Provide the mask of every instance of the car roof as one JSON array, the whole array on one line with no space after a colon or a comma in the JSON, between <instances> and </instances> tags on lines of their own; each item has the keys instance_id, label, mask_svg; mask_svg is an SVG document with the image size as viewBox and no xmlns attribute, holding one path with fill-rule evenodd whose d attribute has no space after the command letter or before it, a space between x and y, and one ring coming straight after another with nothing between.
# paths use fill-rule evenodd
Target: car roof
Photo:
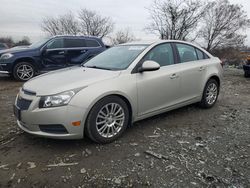
<instances>
[{"instance_id":1,"label":"car roof","mask_svg":"<svg viewBox=\"0 0 250 188\"><path fill-rule=\"evenodd\" d=\"M74 38L80 38L91 39L95 39L100 40L100 38L95 36L91 36L77 35L58 35L54 36L52 38L63 37L67 38L65 37Z\"/></svg>"},{"instance_id":2,"label":"car roof","mask_svg":"<svg viewBox=\"0 0 250 188\"><path fill-rule=\"evenodd\" d=\"M179 43L187 44L199 49L204 52L206 52L204 53L210 57L213 57L213 55L212 55L198 44L180 40L153 40L149 41L151 40L145 41L146 40L142 41L144 40L140 41L137 41L121 44L117 46L135 45L142 45L149 46L153 45L153 46L164 43L168 42Z\"/></svg>"},{"instance_id":3,"label":"car roof","mask_svg":"<svg viewBox=\"0 0 250 188\"><path fill-rule=\"evenodd\" d=\"M120 44L121 45L144 45L142 44L146 45L159 44L167 42L183 43L190 44L196 46L195 44L185 41L179 40L142 40L140 41L136 41Z\"/></svg>"},{"instance_id":4,"label":"car roof","mask_svg":"<svg viewBox=\"0 0 250 188\"><path fill-rule=\"evenodd\" d=\"M149 45L153 44L157 42L157 40L141 40L139 41L135 41L121 44L118 44L122 46L125 45Z\"/></svg>"},{"instance_id":5,"label":"car roof","mask_svg":"<svg viewBox=\"0 0 250 188\"><path fill-rule=\"evenodd\" d=\"M149 46L151 45L155 45L168 42L178 43L182 43L194 46L195 47L203 50L204 51L206 50L202 48L199 44L195 43L187 42L188 41L176 40L142 40L140 41L136 41L120 44L121 46L132 45L145 45Z\"/></svg>"}]
</instances>

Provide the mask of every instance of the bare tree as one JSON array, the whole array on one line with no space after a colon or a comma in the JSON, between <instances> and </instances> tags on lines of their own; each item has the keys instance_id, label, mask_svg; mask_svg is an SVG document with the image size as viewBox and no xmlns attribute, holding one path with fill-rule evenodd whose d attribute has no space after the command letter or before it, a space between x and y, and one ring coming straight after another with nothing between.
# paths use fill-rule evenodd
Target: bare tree
<instances>
[{"instance_id":1,"label":"bare tree","mask_svg":"<svg viewBox=\"0 0 250 188\"><path fill-rule=\"evenodd\" d=\"M204 3L199 0L155 0L152 6L149 10L151 15L151 23L146 29L159 35L161 39L171 39L186 40L196 28L198 22L202 17L204 13L205 7Z\"/></svg>"},{"instance_id":2,"label":"bare tree","mask_svg":"<svg viewBox=\"0 0 250 188\"><path fill-rule=\"evenodd\" d=\"M58 17L48 17L44 19L43 19L41 27L42 27L42 30L52 36L55 35L76 35L80 32L79 25L73 14L70 11L68 14L62 15Z\"/></svg>"},{"instance_id":3,"label":"bare tree","mask_svg":"<svg viewBox=\"0 0 250 188\"><path fill-rule=\"evenodd\" d=\"M117 31L115 34L115 35L112 39L113 44L120 44L133 41L134 39L135 41L135 37L134 36L129 29L130 28L125 28L127 29Z\"/></svg>"},{"instance_id":4,"label":"bare tree","mask_svg":"<svg viewBox=\"0 0 250 188\"><path fill-rule=\"evenodd\" d=\"M16 44L15 43L12 37L0 37L0 41L1 43L5 43L8 47L12 47Z\"/></svg>"},{"instance_id":5,"label":"bare tree","mask_svg":"<svg viewBox=\"0 0 250 188\"><path fill-rule=\"evenodd\" d=\"M232 47L239 46L243 45L245 40L246 36L241 34L241 31L249 27L250 21L247 17L246 13L243 9L241 5L235 4L230 4L228 0L216 0L209 3L209 5L203 19L204 19L204 25L200 31L200 35L204 40L206 44L206 48L209 52L217 48L226 47Z\"/></svg>"},{"instance_id":6,"label":"bare tree","mask_svg":"<svg viewBox=\"0 0 250 188\"><path fill-rule=\"evenodd\" d=\"M32 44L30 42L30 38L26 36L23 37L23 38L15 43L15 46L26 46Z\"/></svg>"},{"instance_id":7,"label":"bare tree","mask_svg":"<svg viewBox=\"0 0 250 188\"><path fill-rule=\"evenodd\" d=\"M110 17L103 17L97 13L97 12L85 9L81 9L79 13L79 19L81 28L81 32L85 35L90 36L96 36L102 38L106 36L112 32L114 27L114 24Z\"/></svg>"}]
</instances>

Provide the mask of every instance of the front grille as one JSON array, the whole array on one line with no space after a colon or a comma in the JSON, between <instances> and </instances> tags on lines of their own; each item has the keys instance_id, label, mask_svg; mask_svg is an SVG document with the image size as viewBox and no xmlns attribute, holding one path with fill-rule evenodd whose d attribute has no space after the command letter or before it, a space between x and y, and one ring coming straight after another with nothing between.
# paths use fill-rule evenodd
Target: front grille
<instances>
[{"instance_id":1,"label":"front grille","mask_svg":"<svg viewBox=\"0 0 250 188\"><path fill-rule=\"evenodd\" d=\"M18 97L16 106L21 110L28 110L29 107L32 102L33 101L29 100Z\"/></svg>"},{"instance_id":2,"label":"front grille","mask_svg":"<svg viewBox=\"0 0 250 188\"><path fill-rule=\"evenodd\" d=\"M67 134L68 132L64 126L59 124L53 124L55 125L51 124L53 125L39 125L40 130L43 132L55 134Z\"/></svg>"}]
</instances>

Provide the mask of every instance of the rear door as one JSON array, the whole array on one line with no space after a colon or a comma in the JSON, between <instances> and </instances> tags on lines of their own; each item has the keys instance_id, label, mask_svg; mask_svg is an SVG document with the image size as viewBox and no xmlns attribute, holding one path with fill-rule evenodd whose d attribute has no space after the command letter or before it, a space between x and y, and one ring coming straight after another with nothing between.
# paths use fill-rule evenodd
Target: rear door
<instances>
[{"instance_id":1,"label":"rear door","mask_svg":"<svg viewBox=\"0 0 250 188\"><path fill-rule=\"evenodd\" d=\"M181 43L175 43L178 59L180 66L180 74L181 80L180 78L181 86L181 95L180 100L183 102L187 102L194 99L199 97L202 93L203 89L204 78L206 69L207 68L205 59L205 54L200 50L193 46L187 44Z\"/></svg>"},{"instance_id":2,"label":"rear door","mask_svg":"<svg viewBox=\"0 0 250 188\"><path fill-rule=\"evenodd\" d=\"M44 66L46 70L53 70L66 67L66 51L64 48L64 42L63 38L56 38L52 40L46 45L44 52L43 50L42 55L42 61Z\"/></svg>"},{"instance_id":3,"label":"rear door","mask_svg":"<svg viewBox=\"0 0 250 188\"><path fill-rule=\"evenodd\" d=\"M97 40L93 39L85 39L86 45L88 49L89 53L89 57L85 60L85 63L87 59L88 60L92 58L105 50L106 48L101 45Z\"/></svg>"},{"instance_id":4,"label":"rear door","mask_svg":"<svg viewBox=\"0 0 250 188\"><path fill-rule=\"evenodd\" d=\"M67 65L70 66L81 64L89 55L88 49L86 48L86 44L84 39L82 38L77 38L73 37L75 38L66 38L65 41L65 48L67 48Z\"/></svg>"},{"instance_id":5,"label":"rear door","mask_svg":"<svg viewBox=\"0 0 250 188\"><path fill-rule=\"evenodd\" d=\"M67 49L67 59L68 65L70 65L71 66L80 64L84 62L98 54L102 51L102 47L101 46L97 41L93 39L83 38L66 38L65 41L65 46Z\"/></svg>"}]
</instances>

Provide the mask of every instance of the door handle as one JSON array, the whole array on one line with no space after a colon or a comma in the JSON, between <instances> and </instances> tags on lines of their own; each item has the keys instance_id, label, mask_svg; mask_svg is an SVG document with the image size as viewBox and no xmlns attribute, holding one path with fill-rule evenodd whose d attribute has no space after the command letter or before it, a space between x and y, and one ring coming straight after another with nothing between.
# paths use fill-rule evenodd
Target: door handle
<instances>
[{"instance_id":1,"label":"door handle","mask_svg":"<svg viewBox=\"0 0 250 188\"><path fill-rule=\"evenodd\" d=\"M170 78L170 79L174 79L180 77L175 73L171 75Z\"/></svg>"},{"instance_id":2,"label":"door handle","mask_svg":"<svg viewBox=\"0 0 250 188\"><path fill-rule=\"evenodd\" d=\"M62 55L66 53L63 51L58 52L59 55Z\"/></svg>"},{"instance_id":3,"label":"door handle","mask_svg":"<svg viewBox=\"0 0 250 188\"><path fill-rule=\"evenodd\" d=\"M201 66L199 69L199 71L201 71L205 70L205 67Z\"/></svg>"},{"instance_id":4,"label":"door handle","mask_svg":"<svg viewBox=\"0 0 250 188\"><path fill-rule=\"evenodd\" d=\"M84 53L88 52L86 51L88 50L82 50L79 52Z\"/></svg>"}]
</instances>

